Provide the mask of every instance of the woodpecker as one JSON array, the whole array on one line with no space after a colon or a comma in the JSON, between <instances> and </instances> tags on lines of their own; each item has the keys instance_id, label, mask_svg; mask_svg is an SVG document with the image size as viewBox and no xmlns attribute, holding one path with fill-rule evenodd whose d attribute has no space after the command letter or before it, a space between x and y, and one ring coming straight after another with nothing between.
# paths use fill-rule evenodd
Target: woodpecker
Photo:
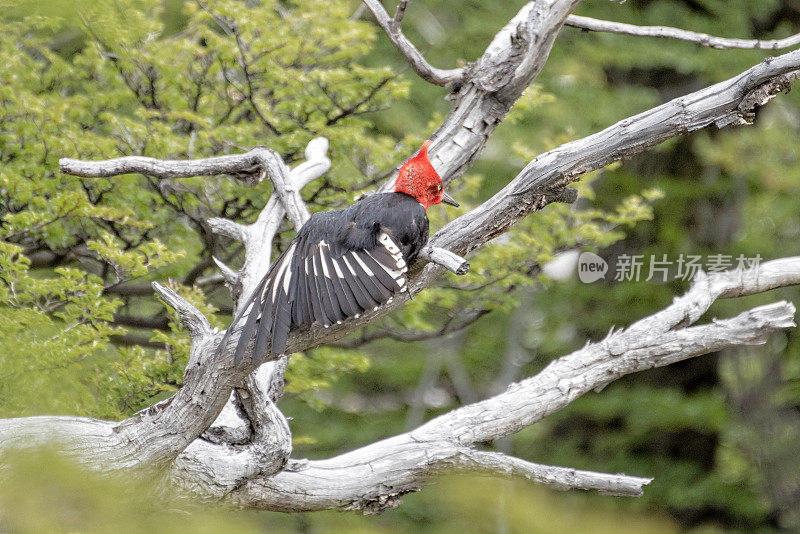
<instances>
[{"instance_id":1,"label":"woodpecker","mask_svg":"<svg viewBox=\"0 0 800 534\"><path fill-rule=\"evenodd\" d=\"M407 291L407 267L428 241L429 223L426 212L429 207L443 202L457 207L458 203L444 191L443 182L427 157L430 141L426 139L417 155L402 164L393 192L369 195L345 209L319 212L312 215L243 304L220 345L220 351L237 324L243 324L233 360L238 365L250 344L254 342L252 356L254 365L258 365L265 354L279 355L285 352L289 332L292 325L322 325L326 328L379 306L389 301L398 293Z\"/></svg>"}]
</instances>

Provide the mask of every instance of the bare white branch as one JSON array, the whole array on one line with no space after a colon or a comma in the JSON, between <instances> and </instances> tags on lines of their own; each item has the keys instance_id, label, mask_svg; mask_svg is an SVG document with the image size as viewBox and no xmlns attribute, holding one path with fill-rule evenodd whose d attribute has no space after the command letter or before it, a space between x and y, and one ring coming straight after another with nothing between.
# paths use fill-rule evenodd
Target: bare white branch
<instances>
[{"instance_id":1,"label":"bare white branch","mask_svg":"<svg viewBox=\"0 0 800 534\"><path fill-rule=\"evenodd\" d=\"M92 451L97 452L100 457L93 465L103 467L103 450L97 450L99 444L115 443L114 426L118 423L83 417L41 416L19 418L0 419L0 452L12 450L46 446L55 442L66 451L71 451L82 460L93 457ZM112 469L135 466L138 460L131 457L128 461L106 467Z\"/></svg>"},{"instance_id":2,"label":"bare white branch","mask_svg":"<svg viewBox=\"0 0 800 534\"><path fill-rule=\"evenodd\" d=\"M261 170L261 160L263 148L258 147L246 153L191 160L166 160L148 157L136 156L128 156L101 161L86 161L67 158L60 158L59 163L61 172L68 174L86 177L109 177L133 173L141 173L162 179L198 176L209 176L225 174L247 177L259 176Z\"/></svg>"},{"instance_id":3,"label":"bare white branch","mask_svg":"<svg viewBox=\"0 0 800 534\"><path fill-rule=\"evenodd\" d=\"M794 306L784 301L752 309L731 319L717 320L705 325L676 329L672 325L693 323L701 315L691 310L705 310L715 300L705 283L698 283L685 295L663 311L634 324L628 329L611 334L607 338L554 361L538 375L512 386L505 392L486 401L462 408L433 420L414 432L417 438L424 439L429 435L440 435L443 427L459 444L468 445L516 432L565 406L581 395L633 372L665 365L731 346L761 344L769 332L793 326ZM740 287L752 287L756 280L745 278ZM800 263L800 258L794 258L794 263Z\"/></svg>"},{"instance_id":4,"label":"bare white branch","mask_svg":"<svg viewBox=\"0 0 800 534\"><path fill-rule=\"evenodd\" d=\"M438 69L430 65L416 47L405 37L400 28L400 23L404 14L406 1L401 1L394 19L390 17L379 0L362 0L372 13L378 23L390 39L395 48L403 55L415 73L425 80L433 84L441 86L459 82L463 78L464 72L462 68L447 70Z\"/></svg>"},{"instance_id":5,"label":"bare white branch","mask_svg":"<svg viewBox=\"0 0 800 534\"><path fill-rule=\"evenodd\" d=\"M218 444L237 445L245 445L252 440L253 434L250 424L238 408L239 404L236 398L236 392L233 391L229 400L226 404L213 424L202 434L202 438L210 442Z\"/></svg>"},{"instance_id":6,"label":"bare white branch","mask_svg":"<svg viewBox=\"0 0 800 534\"><path fill-rule=\"evenodd\" d=\"M289 175L290 179L289 190L294 191L299 191L309 183L327 173L331 166L331 162L327 155L329 144L328 138L323 137L319 137L311 140L308 144L305 150L306 161L300 164L290 171Z\"/></svg>"},{"instance_id":7,"label":"bare white branch","mask_svg":"<svg viewBox=\"0 0 800 534\"><path fill-rule=\"evenodd\" d=\"M455 274L460 275L466 274L469 270L469 264L466 259L445 249L429 246L425 246L420 252L418 256L420 259L440 265L446 268Z\"/></svg>"},{"instance_id":8,"label":"bare white branch","mask_svg":"<svg viewBox=\"0 0 800 534\"><path fill-rule=\"evenodd\" d=\"M643 495L643 486L648 484L654 479L618 474L609 474L530 462L503 453L463 448L459 460L463 466L464 470L508 477L520 477L559 490L595 490L602 494L620 496L638 497Z\"/></svg>"},{"instance_id":9,"label":"bare white branch","mask_svg":"<svg viewBox=\"0 0 800 534\"><path fill-rule=\"evenodd\" d=\"M419 489L432 477L445 473L470 472L512 477L521 477L558 490L580 489L625 496L641 496L643 486L653 479L617 474L609 474L538 464L498 453L479 451L458 446L448 442L415 442L407 434L376 443L358 450L327 460L295 462L273 477L258 477L250 480L228 496L236 505L277 511L294 512L333 509L356 510L366 513L377 513L400 504L402 495Z\"/></svg>"},{"instance_id":10,"label":"bare white branch","mask_svg":"<svg viewBox=\"0 0 800 534\"><path fill-rule=\"evenodd\" d=\"M152 286L154 290L162 299L168 305L173 308L177 312L182 323L189 331L193 338L210 336L212 332L211 326L207 318L193 305L170 288L162 285L157 282L153 282Z\"/></svg>"},{"instance_id":11,"label":"bare white branch","mask_svg":"<svg viewBox=\"0 0 800 534\"><path fill-rule=\"evenodd\" d=\"M240 242L245 242L247 238L247 227L241 224L235 222L228 219L215 217L207 220L209 226L214 233L232 238Z\"/></svg>"},{"instance_id":12,"label":"bare white branch","mask_svg":"<svg viewBox=\"0 0 800 534\"><path fill-rule=\"evenodd\" d=\"M310 216L308 209L299 194L291 187L290 181L289 169L280 157L273 151L269 150L263 159L268 175L273 183L275 192L279 198L288 218L298 230Z\"/></svg>"},{"instance_id":13,"label":"bare white branch","mask_svg":"<svg viewBox=\"0 0 800 534\"><path fill-rule=\"evenodd\" d=\"M393 22L396 26L400 25L404 17L408 2L408 0L400 0L396 9L395 15L393 17Z\"/></svg>"},{"instance_id":14,"label":"bare white branch","mask_svg":"<svg viewBox=\"0 0 800 534\"><path fill-rule=\"evenodd\" d=\"M452 87L457 91L448 97L452 101L450 114L431 136L432 143L429 149L430 160L446 184L456 178L472 165L497 125L501 123L512 106L536 77L546 61L566 17L580 4L582 0L538 0L526 3L509 23L500 30L481 56L464 71L463 80ZM397 172L381 187L382 191L391 190Z\"/></svg>"},{"instance_id":15,"label":"bare white branch","mask_svg":"<svg viewBox=\"0 0 800 534\"><path fill-rule=\"evenodd\" d=\"M490 199L471 211L452 221L431 238L430 245L445 248L459 254L467 254L490 239L502 233L526 215L543 207L566 185L581 175L609 164L632 156L667 139L712 125L747 124L755 108L789 88L800 70L800 50L766 60L735 77L694 93L676 99L632 117L627 118L593 135L568 143L537 156L506 186ZM430 271L431 277L438 273Z\"/></svg>"},{"instance_id":16,"label":"bare white branch","mask_svg":"<svg viewBox=\"0 0 800 534\"><path fill-rule=\"evenodd\" d=\"M220 270L222 276L226 284L231 285L235 285L238 281L238 274L232 269L219 259L215 257L212 257L214 262Z\"/></svg>"},{"instance_id":17,"label":"bare white branch","mask_svg":"<svg viewBox=\"0 0 800 534\"><path fill-rule=\"evenodd\" d=\"M264 449L252 446L236 447L226 444L218 444L198 438L190 444L172 464L169 474L169 482L183 491L194 494L203 499L213 498L218 499L223 498L250 478L262 472L265 458L260 453Z\"/></svg>"},{"instance_id":18,"label":"bare white branch","mask_svg":"<svg viewBox=\"0 0 800 534\"><path fill-rule=\"evenodd\" d=\"M800 44L800 33L781 39L760 40L716 37L705 33L689 31L677 28L664 26L640 26L624 23L609 21L574 15L570 15L566 20L565 25L591 31L613 33L641 37L650 37L674 39L690 42L717 49L750 49L775 50L788 48Z\"/></svg>"}]
</instances>

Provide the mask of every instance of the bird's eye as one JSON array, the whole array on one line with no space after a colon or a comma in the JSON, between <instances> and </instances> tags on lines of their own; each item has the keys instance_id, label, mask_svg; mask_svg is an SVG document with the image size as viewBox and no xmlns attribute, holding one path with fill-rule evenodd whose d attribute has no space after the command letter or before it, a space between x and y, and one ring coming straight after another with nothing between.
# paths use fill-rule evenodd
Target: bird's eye
<instances>
[{"instance_id":1,"label":"bird's eye","mask_svg":"<svg viewBox=\"0 0 800 534\"><path fill-rule=\"evenodd\" d=\"M443 186L442 183L438 183L437 186L437 191L440 192L443 190Z\"/></svg>"}]
</instances>

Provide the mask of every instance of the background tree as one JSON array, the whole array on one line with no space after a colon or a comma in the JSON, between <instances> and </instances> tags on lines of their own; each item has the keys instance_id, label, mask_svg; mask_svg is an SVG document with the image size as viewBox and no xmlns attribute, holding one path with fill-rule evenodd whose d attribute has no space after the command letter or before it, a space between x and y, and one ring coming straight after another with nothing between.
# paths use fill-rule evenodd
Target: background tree
<instances>
[{"instance_id":1,"label":"background tree","mask_svg":"<svg viewBox=\"0 0 800 534\"><path fill-rule=\"evenodd\" d=\"M186 331L153 299L148 280L165 280L221 326L231 304L211 257L236 265L243 251L236 241L214 232L209 217L254 221L272 187L267 179L255 187L230 179L158 179L143 174L116 178L76 178L55 172L59 155L95 160L124 154L189 159L244 151L264 143L290 163L303 161L302 151L315 136L331 138L331 171L303 191L311 210L349 204L355 191L378 187L399 162L397 151L408 152L440 122L448 104L431 100L445 93L385 66L387 54L366 55L376 32L369 23L347 19L356 7L347 3L243 5L235 2L187 3L177 18L154 7L99 2L81 11L82 37L72 40L52 18L8 19L3 35L2 158L4 318L1 398L5 417L54 412L120 419L171 394L182 384L190 343ZM601 339L611 324L624 325L663 306L676 287L626 284L607 286L550 285L544 300L537 266L565 247L605 248L622 238L619 228L650 217L655 192L642 193L641 175L653 176L667 197L656 205L656 220L604 253L611 259L625 250L664 253L715 251L781 256L797 227L790 193L797 171L789 128L797 129L795 96L750 129L695 136L620 167L603 170L591 190L581 181L578 207L558 204L514 227L506 243L492 245L473 258L469 278L443 278L401 310L332 345L292 356L288 386L297 454L329 455L403 430L406 403L408 428L418 425L426 413L488 396L590 338ZM658 477L644 504L665 506L689 526L708 520L745 527L789 525L793 491L790 480L791 442L768 447L748 436L752 419L790 429L796 395L784 387L794 368L791 352L757 372L753 357L742 356L718 370L698 362L625 381L518 436L513 451L531 458L612 471L630 470ZM697 49L695 45L638 39L604 35L584 35L565 28L543 74L503 124L471 174L454 183L477 204L502 187L532 155L668 99L738 73L762 58L764 53ZM474 59L519 6L478 6L461 20L447 20L459 11L428 3L411 6L403 28L416 28L435 41L431 63L456 66L460 57ZM761 12L691 4L680 21L665 17L662 1L645 6L586 5L581 13L642 24L666 22L720 34L783 36L782 21L793 22L791 8L763 4ZM428 343L417 359L387 337ZM521 303L539 315L532 324L507 313ZM497 331L509 324L504 358L497 358ZM757 384L781 393L748 400L747 391ZM278 251L294 233L284 225L274 240ZM435 339L453 331L455 347L444 351ZM323 395L318 389L347 371L333 392ZM751 166L730 154L761 153ZM580 304L603 313L574 313ZM777 215L766 226L764 205ZM772 236L776 226L788 233L779 241ZM520 160L508 160L511 142ZM430 28L441 19L448 31ZM294 401L310 403L319 416ZM409 90L420 95L402 104ZM770 253L764 243L784 245ZM370 113L393 103L388 113Z\"/></svg>"}]
</instances>

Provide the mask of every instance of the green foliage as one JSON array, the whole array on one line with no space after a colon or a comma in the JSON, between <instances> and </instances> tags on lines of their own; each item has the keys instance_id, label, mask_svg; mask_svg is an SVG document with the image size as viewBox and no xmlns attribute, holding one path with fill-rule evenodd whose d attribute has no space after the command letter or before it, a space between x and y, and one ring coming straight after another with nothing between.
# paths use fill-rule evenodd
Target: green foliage
<instances>
[{"instance_id":1,"label":"green foliage","mask_svg":"<svg viewBox=\"0 0 800 534\"><path fill-rule=\"evenodd\" d=\"M181 256L182 252L171 252L160 242L156 240L144 243L130 250L123 250L122 243L107 232L103 232L99 239L86 241L87 248L98 256L100 260L112 267L115 273L117 283L146 275L152 270L174 262Z\"/></svg>"},{"instance_id":2,"label":"green foliage","mask_svg":"<svg viewBox=\"0 0 800 534\"><path fill-rule=\"evenodd\" d=\"M173 532L255 532L261 523L254 517L213 509L195 507L172 495L160 503L154 499L150 488L154 481L135 482L112 476L102 476L98 473L89 473L50 451L30 451L2 457L4 483L0 489L0 508L3 512L2 524L5 531L23 533L48 532L102 532L117 531L134 533Z\"/></svg>"},{"instance_id":3,"label":"green foliage","mask_svg":"<svg viewBox=\"0 0 800 534\"><path fill-rule=\"evenodd\" d=\"M94 403L89 386L74 374L57 379L53 376L63 369L76 366L86 371L85 360L102 359L108 348L109 336L122 331L111 324L113 314L120 304L121 300L104 298L102 278L77 268L60 267L53 269L53 277L41 278L33 276L29 268L30 262L22 253L22 247L6 242L0 242L0 296L5 326L0 333L0 345L3 349L0 358L0 405L7 414L33 414L48 409L68 413L76 410L76 404L90 406ZM52 393L67 385L71 386L72 395L62 396Z\"/></svg>"},{"instance_id":4,"label":"green foliage","mask_svg":"<svg viewBox=\"0 0 800 534\"><path fill-rule=\"evenodd\" d=\"M351 200L353 184L366 183L379 171L395 164L394 139L375 133L364 135L370 123L363 115L406 95L408 86L387 68L366 68L357 62L373 43L375 30L364 22L348 21L348 2L304 2L282 7L274 1L251 5L240 1L183 4L184 24L179 33L167 32L162 5L128 0L80 3L78 11L84 44L77 53L61 56L52 46L53 35L63 31L60 19L16 5L0 24L0 58L5 66L0 87L0 229L4 311L17 318L4 333L1 375L9 374L4 389L31 394L0 402L0 410L7 415L29 413L30 399L39 395L38 409L49 409L41 390L69 376L82 386L69 404L72 412L110 417L128 415L178 388L189 347L189 338L171 314L165 330L127 332L166 348L157 350L110 345L127 330L113 323L114 314L150 317L164 316L157 301L125 294L124 287L154 279L175 278L172 287L192 301L220 327L227 321L216 315L215 300L228 305L220 285L210 287L210 295L192 284L209 266L212 253L235 259L236 244L212 235L204 220L216 215L249 220L263 207L269 184L251 188L226 178L157 181L140 175L90 180L57 173L58 156L93 159L134 154L175 158L200 157L236 152L265 143L293 162L311 138L323 135L335 140L332 147L333 170L312 197L317 206L341 205ZM330 359L326 373L362 366L344 354ZM323 384L312 365L305 375L294 373L297 388ZM52 376L34 387L29 372L49 368ZM42 331L46 334L53 349L43 350ZM49 257L32 264L27 258L38 254ZM42 327L25 330L38 320Z\"/></svg>"},{"instance_id":5,"label":"green foliage","mask_svg":"<svg viewBox=\"0 0 800 534\"><path fill-rule=\"evenodd\" d=\"M314 396L315 391L330 386L334 378L343 373L352 372L363 372L369 368L370 360L362 353L356 351L322 346L305 352L292 355L286 374L286 393L297 394L312 406L318 409L322 407L321 401Z\"/></svg>"},{"instance_id":6,"label":"green foliage","mask_svg":"<svg viewBox=\"0 0 800 534\"><path fill-rule=\"evenodd\" d=\"M449 477L431 487L427 498L425 493L406 496L404 506L377 516L363 516L332 511L319 513L294 515L257 513L195 503L178 495L162 495L156 500L149 486L153 481L137 482L116 477L89 473L48 451L36 451L2 458L4 483L0 488L0 507L3 511L3 529L22 534L48 532L106 533L116 531L128 533L244 533L267 532L279 534L294 532L367 533L414 533L424 529L432 533L491 532L502 514L507 514L511 532L535 532L544 534L565 532L636 533L671 534L679 531L667 517L639 513L621 516L616 509L598 506L602 499L581 502L577 497L563 499L563 494L553 494L527 484L473 477ZM449 516L441 516L440 510L452 510ZM594 530L596 524L605 530Z\"/></svg>"}]
</instances>

